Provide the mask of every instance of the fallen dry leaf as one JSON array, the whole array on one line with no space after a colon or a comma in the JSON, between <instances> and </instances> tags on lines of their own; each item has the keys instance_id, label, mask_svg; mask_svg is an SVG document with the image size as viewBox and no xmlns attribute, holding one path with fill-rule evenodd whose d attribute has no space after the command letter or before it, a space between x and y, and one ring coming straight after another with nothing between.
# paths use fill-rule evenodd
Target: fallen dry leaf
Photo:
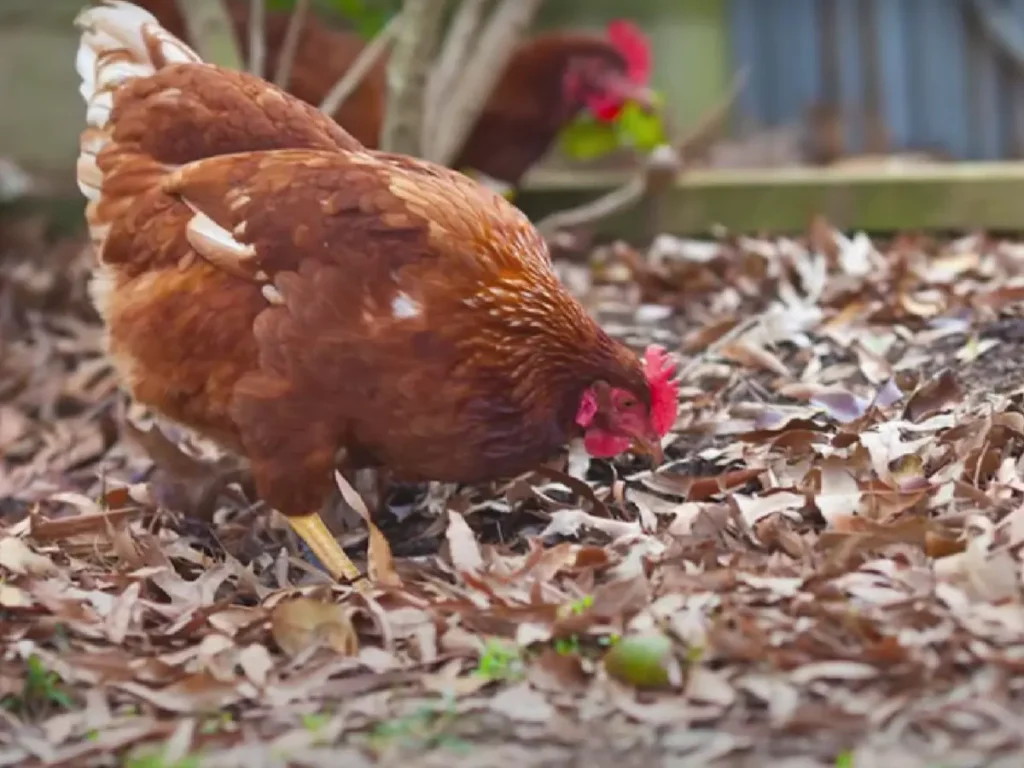
<instances>
[{"instance_id":1,"label":"fallen dry leaf","mask_svg":"<svg viewBox=\"0 0 1024 768\"><path fill-rule=\"evenodd\" d=\"M271 612L271 627L274 640L285 653L293 657L314 646L324 645L342 655L355 655L359 650L358 636L352 624L349 609L342 605L301 597L279 602Z\"/></svg>"},{"instance_id":2,"label":"fallen dry leaf","mask_svg":"<svg viewBox=\"0 0 1024 768\"><path fill-rule=\"evenodd\" d=\"M0 540L0 566L15 574L47 576L57 573L58 569L49 557L34 552L23 540L11 536L7 536Z\"/></svg>"}]
</instances>

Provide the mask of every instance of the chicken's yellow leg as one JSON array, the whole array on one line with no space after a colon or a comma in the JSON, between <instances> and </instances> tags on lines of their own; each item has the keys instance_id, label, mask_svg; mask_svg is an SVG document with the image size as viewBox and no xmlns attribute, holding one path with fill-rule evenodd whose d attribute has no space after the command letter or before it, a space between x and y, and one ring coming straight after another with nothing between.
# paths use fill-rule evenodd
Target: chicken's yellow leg
<instances>
[{"instance_id":1,"label":"chicken's yellow leg","mask_svg":"<svg viewBox=\"0 0 1024 768\"><path fill-rule=\"evenodd\" d=\"M323 565L335 579L344 579L358 586L364 584L362 575L342 549L323 521L318 513L307 515L287 518L291 526L310 548Z\"/></svg>"}]
</instances>

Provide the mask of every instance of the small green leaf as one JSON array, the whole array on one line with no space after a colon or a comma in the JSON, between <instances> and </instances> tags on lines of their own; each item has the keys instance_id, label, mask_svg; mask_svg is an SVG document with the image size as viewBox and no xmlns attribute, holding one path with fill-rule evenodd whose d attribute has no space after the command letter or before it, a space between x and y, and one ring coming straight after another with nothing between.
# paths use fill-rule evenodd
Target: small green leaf
<instances>
[{"instance_id":1,"label":"small green leaf","mask_svg":"<svg viewBox=\"0 0 1024 768\"><path fill-rule=\"evenodd\" d=\"M398 9L396 3L370 0L329 0L337 11L354 24L356 32L365 39L373 38L386 24L389 19Z\"/></svg>"},{"instance_id":2,"label":"small green leaf","mask_svg":"<svg viewBox=\"0 0 1024 768\"><path fill-rule=\"evenodd\" d=\"M326 9L342 16L349 23L347 27L365 39L373 38L400 8L400 0L314 0L311 10L315 14L322 14ZM295 8L295 0L267 0L267 11L290 12Z\"/></svg>"},{"instance_id":3,"label":"small green leaf","mask_svg":"<svg viewBox=\"0 0 1024 768\"><path fill-rule=\"evenodd\" d=\"M560 655L578 655L581 649L579 636L574 634L568 637L556 638L554 642L554 650Z\"/></svg>"},{"instance_id":4,"label":"small green leaf","mask_svg":"<svg viewBox=\"0 0 1024 768\"><path fill-rule=\"evenodd\" d=\"M329 720L329 716L325 713L308 713L302 716L302 722L304 727L311 732L315 733L321 729Z\"/></svg>"},{"instance_id":5,"label":"small green leaf","mask_svg":"<svg viewBox=\"0 0 1024 768\"><path fill-rule=\"evenodd\" d=\"M589 115L582 115L561 131L559 139L560 147L565 154L574 159L581 160L590 160L607 154L618 148L621 143L613 125L601 122Z\"/></svg>"},{"instance_id":6,"label":"small green leaf","mask_svg":"<svg viewBox=\"0 0 1024 768\"><path fill-rule=\"evenodd\" d=\"M488 641L475 672L476 676L483 677L489 680L505 680L518 679L524 673L521 651L518 646L491 639L493 640Z\"/></svg>"},{"instance_id":7,"label":"small green leaf","mask_svg":"<svg viewBox=\"0 0 1024 768\"><path fill-rule=\"evenodd\" d=\"M620 143L627 146L631 146L642 152L648 152L660 145L666 143L667 139L663 120L659 109L648 112L636 103L630 102L625 105L616 121L616 128Z\"/></svg>"}]
</instances>

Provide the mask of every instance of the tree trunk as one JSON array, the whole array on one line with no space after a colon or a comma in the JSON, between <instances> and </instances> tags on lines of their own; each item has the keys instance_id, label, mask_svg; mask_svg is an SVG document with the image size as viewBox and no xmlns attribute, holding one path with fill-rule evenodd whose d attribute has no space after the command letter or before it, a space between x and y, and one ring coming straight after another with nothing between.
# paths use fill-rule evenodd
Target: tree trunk
<instances>
[{"instance_id":1,"label":"tree trunk","mask_svg":"<svg viewBox=\"0 0 1024 768\"><path fill-rule=\"evenodd\" d=\"M389 59L387 72L388 96L381 140L382 150L417 156L422 156L422 131L425 109L425 97L427 81L440 34L446 3L441 0L405 0L399 23L395 45Z\"/></svg>"},{"instance_id":2,"label":"tree trunk","mask_svg":"<svg viewBox=\"0 0 1024 768\"><path fill-rule=\"evenodd\" d=\"M237 70L245 70L231 20L222 0L177 0L177 5L183 18L187 36L193 47L206 62Z\"/></svg>"}]
</instances>

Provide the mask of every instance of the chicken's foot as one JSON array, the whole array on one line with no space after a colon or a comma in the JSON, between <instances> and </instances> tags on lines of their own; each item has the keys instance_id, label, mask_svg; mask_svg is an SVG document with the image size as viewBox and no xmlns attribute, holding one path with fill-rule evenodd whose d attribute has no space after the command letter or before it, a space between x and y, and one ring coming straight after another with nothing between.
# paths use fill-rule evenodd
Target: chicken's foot
<instances>
[{"instance_id":1,"label":"chicken's foot","mask_svg":"<svg viewBox=\"0 0 1024 768\"><path fill-rule=\"evenodd\" d=\"M335 579L342 579L352 582L357 589L363 590L369 585L358 569L346 554L325 524L319 514L315 513L309 515L286 518L295 531L309 547L320 561L323 567L328 570Z\"/></svg>"}]
</instances>

